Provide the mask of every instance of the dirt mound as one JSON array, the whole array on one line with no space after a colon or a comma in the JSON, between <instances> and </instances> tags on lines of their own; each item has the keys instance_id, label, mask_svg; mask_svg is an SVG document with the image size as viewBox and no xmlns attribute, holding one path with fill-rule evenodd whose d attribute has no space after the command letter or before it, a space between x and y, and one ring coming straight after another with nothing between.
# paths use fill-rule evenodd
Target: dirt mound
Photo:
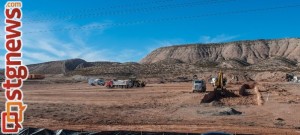
<instances>
[{"instance_id":1,"label":"dirt mound","mask_svg":"<svg viewBox=\"0 0 300 135\"><path fill-rule=\"evenodd\" d=\"M219 102L223 99L226 98L230 98L237 97L239 96L232 91L228 90L215 90L213 91L212 91L205 95L201 101L201 103L209 103L215 101L215 102Z\"/></svg>"},{"instance_id":2,"label":"dirt mound","mask_svg":"<svg viewBox=\"0 0 300 135\"><path fill-rule=\"evenodd\" d=\"M158 48L152 52L139 62L145 64L154 63L162 60L171 59L169 58L181 60L186 63L194 63L201 59L205 59L211 61L220 61L234 59L238 59L246 62L251 64L255 64L260 61L268 59L271 57L276 56L299 62L300 62L300 39L294 38L288 39L266 40L241 41L225 43L213 44L194 44L174 46Z\"/></svg>"},{"instance_id":3,"label":"dirt mound","mask_svg":"<svg viewBox=\"0 0 300 135\"><path fill-rule=\"evenodd\" d=\"M202 98L201 103L210 103L211 105L218 106L225 106L244 105L262 105L263 103L262 97L257 86L255 82L250 82L243 84L240 88L236 88L220 90L216 90L209 92Z\"/></svg>"},{"instance_id":4,"label":"dirt mound","mask_svg":"<svg viewBox=\"0 0 300 135\"><path fill-rule=\"evenodd\" d=\"M220 116L229 115L239 115L243 113L241 112L240 112L234 109L235 108L230 108L226 107L226 108L221 109L214 113L214 115Z\"/></svg>"},{"instance_id":5,"label":"dirt mound","mask_svg":"<svg viewBox=\"0 0 300 135\"><path fill-rule=\"evenodd\" d=\"M254 75L253 79L257 81L275 82L278 81L286 81L286 73L284 72L279 71L275 72L265 71L267 72L260 72Z\"/></svg>"},{"instance_id":6,"label":"dirt mound","mask_svg":"<svg viewBox=\"0 0 300 135\"><path fill-rule=\"evenodd\" d=\"M243 84L239 90L239 95L243 96L247 96L251 94L248 90L249 89L254 89L255 85L255 84L256 83L253 82L249 83Z\"/></svg>"}]
</instances>

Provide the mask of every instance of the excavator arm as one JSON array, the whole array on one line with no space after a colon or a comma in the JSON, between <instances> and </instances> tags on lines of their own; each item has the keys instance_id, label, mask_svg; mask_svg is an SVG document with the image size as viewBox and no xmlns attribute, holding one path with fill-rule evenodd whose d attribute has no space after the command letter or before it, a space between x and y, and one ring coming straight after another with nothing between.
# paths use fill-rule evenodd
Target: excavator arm
<instances>
[{"instance_id":1,"label":"excavator arm","mask_svg":"<svg viewBox=\"0 0 300 135\"><path fill-rule=\"evenodd\" d=\"M223 80L224 82L223 78L223 74L221 70L218 75L217 79L215 83L215 90L223 90Z\"/></svg>"}]
</instances>

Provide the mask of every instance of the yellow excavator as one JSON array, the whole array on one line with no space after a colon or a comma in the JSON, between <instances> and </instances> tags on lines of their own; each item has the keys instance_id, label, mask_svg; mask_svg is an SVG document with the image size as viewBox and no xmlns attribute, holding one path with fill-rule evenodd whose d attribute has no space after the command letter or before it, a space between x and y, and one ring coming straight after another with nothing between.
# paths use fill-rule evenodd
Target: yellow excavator
<instances>
[{"instance_id":1,"label":"yellow excavator","mask_svg":"<svg viewBox=\"0 0 300 135\"><path fill-rule=\"evenodd\" d=\"M219 71L218 76L216 79L214 87L214 90L205 95L203 99L202 98L201 103L207 103L211 102L215 100L217 100L224 94L226 90L225 86L226 84L226 80L223 76L223 72L221 71Z\"/></svg>"},{"instance_id":2,"label":"yellow excavator","mask_svg":"<svg viewBox=\"0 0 300 135\"><path fill-rule=\"evenodd\" d=\"M220 70L218 74L218 77L216 79L214 91L221 91L225 90L226 80L227 79L223 78L223 72Z\"/></svg>"}]
</instances>

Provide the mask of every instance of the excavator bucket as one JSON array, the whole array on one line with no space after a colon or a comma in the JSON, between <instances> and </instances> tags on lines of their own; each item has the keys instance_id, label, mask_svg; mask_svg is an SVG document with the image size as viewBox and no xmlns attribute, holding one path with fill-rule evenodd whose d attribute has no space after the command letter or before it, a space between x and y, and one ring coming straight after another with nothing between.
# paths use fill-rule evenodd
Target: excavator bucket
<instances>
[{"instance_id":1,"label":"excavator bucket","mask_svg":"<svg viewBox=\"0 0 300 135\"><path fill-rule=\"evenodd\" d=\"M227 89L223 86L225 85L222 71L220 71L218 75L218 77L216 81L214 91L209 92L208 94L204 95L203 100L202 98L201 103L209 103L213 101L217 101L221 99L222 98L231 97L235 97L238 95L235 95L232 91L226 90Z\"/></svg>"},{"instance_id":2,"label":"excavator bucket","mask_svg":"<svg viewBox=\"0 0 300 135\"><path fill-rule=\"evenodd\" d=\"M218 101L223 98L239 97L237 96L239 95L237 95L233 92L229 90L225 89L220 90L214 89L216 90L212 91L205 95L201 101L201 103L209 103L213 101Z\"/></svg>"}]
</instances>

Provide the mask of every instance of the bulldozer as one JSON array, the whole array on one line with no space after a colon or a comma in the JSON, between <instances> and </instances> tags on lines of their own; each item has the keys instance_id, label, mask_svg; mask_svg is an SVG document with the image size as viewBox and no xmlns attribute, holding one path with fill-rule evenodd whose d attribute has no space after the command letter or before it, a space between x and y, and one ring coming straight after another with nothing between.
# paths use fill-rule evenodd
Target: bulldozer
<instances>
[{"instance_id":1,"label":"bulldozer","mask_svg":"<svg viewBox=\"0 0 300 135\"><path fill-rule=\"evenodd\" d=\"M223 77L223 72L220 70L218 74L218 78L217 76L214 87L214 90L205 95L203 99L202 98L201 103L207 103L211 102L215 100L217 100L223 96L227 93L226 86L225 88L227 79Z\"/></svg>"}]
</instances>

